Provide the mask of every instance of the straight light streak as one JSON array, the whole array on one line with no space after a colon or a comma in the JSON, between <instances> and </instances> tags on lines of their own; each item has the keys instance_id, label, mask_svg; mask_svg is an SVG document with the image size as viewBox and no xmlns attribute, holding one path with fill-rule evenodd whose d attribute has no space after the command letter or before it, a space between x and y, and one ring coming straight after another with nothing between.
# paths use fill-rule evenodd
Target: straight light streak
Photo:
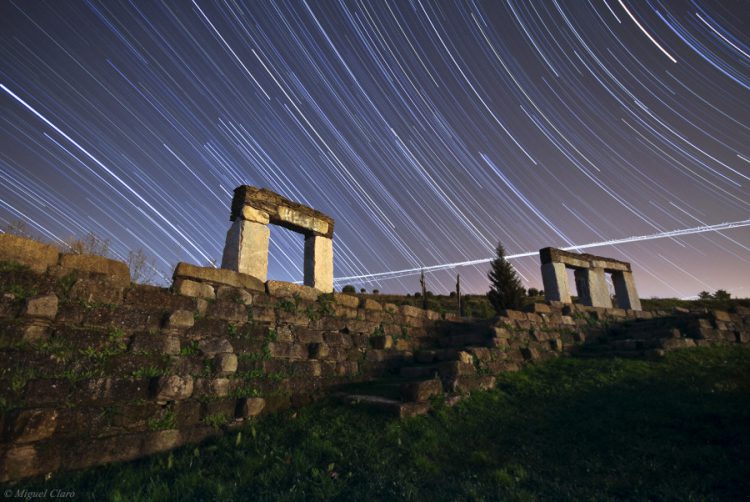
<instances>
[{"instance_id":1,"label":"straight light streak","mask_svg":"<svg viewBox=\"0 0 750 502\"><path fill-rule=\"evenodd\" d=\"M618 239L565 247L560 249L567 250L576 250L596 247L613 246L628 243L683 236L708 232L715 232L750 226L750 219L675 230L640 236L634 236ZM395 276L401 277L416 274L422 271L431 272L487 263L495 259L494 257L438 265L361 275L335 278L335 282L350 281L384 280ZM538 251L530 251L506 256L506 259L514 259L538 255Z\"/></svg>"}]
</instances>

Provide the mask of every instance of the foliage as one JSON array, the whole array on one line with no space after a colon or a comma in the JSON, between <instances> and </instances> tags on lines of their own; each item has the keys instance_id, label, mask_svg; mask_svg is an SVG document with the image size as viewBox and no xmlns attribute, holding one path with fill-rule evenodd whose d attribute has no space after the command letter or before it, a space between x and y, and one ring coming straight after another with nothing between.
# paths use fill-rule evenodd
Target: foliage
<instances>
[{"instance_id":1,"label":"foliage","mask_svg":"<svg viewBox=\"0 0 750 502\"><path fill-rule=\"evenodd\" d=\"M475 393L453 408L441 407L436 413L402 422L354 407L325 402L268 416L220 439L141 460L23 482L17 488L37 491L63 486L90 500L239 500L254 494L265 500L337 499L341 500L738 500L750 493L750 349L740 347L689 349L668 354L662 362L560 358L500 377L496 390ZM203 420L218 428L227 417L212 415Z\"/></svg>"},{"instance_id":2,"label":"foliage","mask_svg":"<svg viewBox=\"0 0 750 502\"><path fill-rule=\"evenodd\" d=\"M525 291L517 274L514 268L505 258L505 250L500 242L496 249L496 257L491 263L491 269L488 275L490 282L490 290L487 294L488 299L497 313L504 309L513 309L518 310L523 306L524 302Z\"/></svg>"},{"instance_id":3,"label":"foliage","mask_svg":"<svg viewBox=\"0 0 750 502\"><path fill-rule=\"evenodd\" d=\"M342 289L342 293L353 294L357 293L356 292L356 290L354 286L352 285L344 285Z\"/></svg>"}]
</instances>

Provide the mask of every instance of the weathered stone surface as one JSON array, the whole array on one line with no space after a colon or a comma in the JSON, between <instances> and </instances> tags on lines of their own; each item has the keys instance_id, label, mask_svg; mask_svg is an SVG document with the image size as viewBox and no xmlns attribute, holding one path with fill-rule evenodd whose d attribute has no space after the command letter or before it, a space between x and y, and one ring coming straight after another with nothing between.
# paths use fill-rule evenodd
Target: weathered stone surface
<instances>
[{"instance_id":1,"label":"weathered stone surface","mask_svg":"<svg viewBox=\"0 0 750 502\"><path fill-rule=\"evenodd\" d=\"M192 327L195 321L195 315L192 311L182 310L177 310L168 315L164 324L165 328L172 329L184 329Z\"/></svg>"},{"instance_id":2,"label":"weathered stone surface","mask_svg":"<svg viewBox=\"0 0 750 502\"><path fill-rule=\"evenodd\" d=\"M216 357L216 368L219 373L224 375L229 374L236 373L238 366L238 359L236 354L232 353L226 353L220 354Z\"/></svg>"},{"instance_id":3,"label":"weathered stone surface","mask_svg":"<svg viewBox=\"0 0 750 502\"><path fill-rule=\"evenodd\" d=\"M400 312L405 316L420 318L424 318L424 310L419 308L408 305L400 305Z\"/></svg>"},{"instance_id":4,"label":"weathered stone surface","mask_svg":"<svg viewBox=\"0 0 750 502\"><path fill-rule=\"evenodd\" d=\"M211 380L209 388L211 395L218 397L225 397L229 394L230 390L230 380L226 378L218 378Z\"/></svg>"},{"instance_id":5,"label":"weathered stone surface","mask_svg":"<svg viewBox=\"0 0 750 502\"><path fill-rule=\"evenodd\" d=\"M383 309L382 305L378 302L374 300L367 298L362 298L359 307L368 310L374 310L379 311Z\"/></svg>"},{"instance_id":6,"label":"weathered stone surface","mask_svg":"<svg viewBox=\"0 0 750 502\"><path fill-rule=\"evenodd\" d=\"M244 289L221 285L216 290L216 299L222 301L228 301L247 306L253 305L253 295Z\"/></svg>"},{"instance_id":7,"label":"weathered stone surface","mask_svg":"<svg viewBox=\"0 0 750 502\"><path fill-rule=\"evenodd\" d=\"M107 277L95 279L88 279L84 278L76 281L68 293L69 300L80 301L89 304L99 303L110 304L120 304L123 300L123 293L124 289L121 281L117 280L114 281Z\"/></svg>"},{"instance_id":8,"label":"weathered stone surface","mask_svg":"<svg viewBox=\"0 0 750 502\"><path fill-rule=\"evenodd\" d=\"M49 437L55 432L57 425L58 411L54 409L27 409L18 412L14 415L10 425L11 431L11 440L15 443L25 443L38 441Z\"/></svg>"},{"instance_id":9,"label":"weathered stone surface","mask_svg":"<svg viewBox=\"0 0 750 502\"><path fill-rule=\"evenodd\" d=\"M413 382L408 382L401 385L401 396L404 401L415 402L423 402L428 400L432 397L440 396L443 392L442 384L440 380L436 379Z\"/></svg>"},{"instance_id":10,"label":"weathered stone surface","mask_svg":"<svg viewBox=\"0 0 750 502\"><path fill-rule=\"evenodd\" d=\"M505 309L500 312L500 315L514 321L523 320L523 321L528 320L528 314L520 311L512 310Z\"/></svg>"},{"instance_id":11,"label":"weathered stone surface","mask_svg":"<svg viewBox=\"0 0 750 502\"><path fill-rule=\"evenodd\" d=\"M246 289L250 291L265 292L264 281L250 275L222 268L204 267L200 267L182 262L176 266L174 273L174 279L189 279L201 282L206 282Z\"/></svg>"},{"instance_id":12,"label":"weathered stone surface","mask_svg":"<svg viewBox=\"0 0 750 502\"><path fill-rule=\"evenodd\" d=\"M155 389L155 399L157 402L176 401L187 399L192 395L194 385L193 378L189 376L170 375L170 376L161 377L157 379Z\"/></svg>"},{"instance_id":13,"label":"weathered stone surface","mask_svg":"<svg viewBox=\"0 0 750 502\"><path fill-rule=\"evenodd\" d=\"M213 287L209 284L194 281L187 279L177 279L174 283L175 292L180 295L211 300L215 298L215 292Z\"/></svg>"},{"instance_id":14,"label":"weathered stone surface","mask_svg":"<svg viewBox=\"0 0 750 502\"><path fill-rule=\"evenodd\" d=\"M61 254L59 263L63 270L77 270L95 274L101 274L108 277L112 280L124 285L130 284L130 271L126 263L99 256L83 254Z\"/></svg>"},{"instance_id":15,"label":"weathered stone surface","mask_svg":"<svg viewBox=\"0 0 750 502\"><path fill-rule=\"evenodd\" d=\"M249 275L263 282L267 279L268 259L268 252L270 236L270 229L264 224L237 218L228 230L222 260L222 269L227 269Z\"/></svg>"},{"instance_id":16,"label":"weathered stone surface","mask_svg":"<svg viewBox=\"0 0 750 502\"><path fill-rule=\"evenodd\" d=\"M238 406L238 416L245 418L254 417L260 415L266 404L265 399L258 397L248 397L240 400Z\"/></svg>"},{"instance_id":17,"label":"weathered stone surface","mask_svg":"<svg viewBox=\"0 0 750 502\"><path fill-rule=\"evenodd\" d=\"M561 263L543 263L541 267L542 276L545 294L545 300L553 302L571 303L570 290L568 282L568 278L565 265Z\"/></svg>"},{"instance_id":18,"label":"weathered stone surface","mask_svg":"<svg viewBox=\"0 0 750 502\"><path fill-rule=\"evenodd\" d=\"M230 342L226 339L218 339L214 338L212 339L206 339L199 341L198 345L201 352L207 356L213 356L217 354L230 353L235 352Z\"/></svg>"},{"instance_id":19,"label":"weathered stone surface","mask_svg":"<svg viewBox=\"0 0 750 502\"><path fill-rule=\"evenodd\" d=\"M241 215L242 219L247 221L254 222L266 225L270 222L269 215L267 212L256 209L250 206L242 206Z\"/></svg>"},{"instance_id":20,"label":"weathered stone surface","mask_svg":"<svg viewBox=\"0 0 750 502\"><path fill-rule=\"evenodd\" d=\"M550 306L544 303L532 303L534 304L527 305L524 309L525 312L528 312L540 314L549 314L553 311Z\"/></svg>"},{"instance_id":21,"label":"weathered stone surface","mask_svg":"<svg viewBox=\"0 0 750 502\"><path fill-rule=\"evenodd\" d=\"M334 293L333 298L334 298L334 302L347 308L354 309L358 308L360 301L358 297L351 295L340 293Z\"/></svg>"},{"instance_id":22,"label":"weathered stone surface","mask_svg":"<svg viewBox=\"0 0 750 502\"><path fill-rule=\"evenodd\" d=\"M304 245L304 284L314 288L325 293L333 292L333 247L331 238L313 234L306 237Z\"/></svg>"},{"instance_id":23,"label":"weathered stone surface","mask_svg":"<svg viewBox=\"0 0 750 502\"><path fill-rule=\"evenodd\" d=\"M274 297L281 298L298 298L305 301L316 302L321 293L321 291L308 286L279 281L270 280L266 282L268 294Z\"/></svg>"},{"instance_id":24,"label":"weathered stone surface","mask_svg":"<svg viewBox=\"0 0 750 502\"><path fill-rule=\"evenodd\" d=\"M22 341L29 343L34 343L44 341L48 339L50 330L48 325L50 324L43 321L35 321L23 327Z\"/></svg>"},{"instance_id":25,"label":"weathered stone surface","mask_svg":"<svg viewBox=\"0 0 750 502\"><path fill-rule=\"evenodd\" d=\"M29 298L27 301L21 314L27 317L32 317L53 320L57 314L58 308L58 296L53 294Z\"/></svg>"},{"instance_id":26,"label":"weathered stone surface","mask_svg":"<svg viewBox=\"0 0 750 502\"><path fill-rule=\"evenodd\" d=\"M35 272L40 273L46 272L48 267L58 264L59 251L53 246L37 242L29 239L6 233L0 234L0 261L9 261L18 263L27 266Z\"/></svg>"},{"instance_id":27,"label":"weathered stone surface","mask_svg":"<svg viewBox=\"0 0 750 502\"><path fill-rule=\"evenodd\" d=\"M270 190L249 186L240 186L235 189L232 204L231 220L234 221L243 216L244 208L249 206L258 211L268 214L270 223L275 224L306 235L313 233L332 238L334 223L333 219L318 211L290 200Z\"/></svg>"}]
</instances>

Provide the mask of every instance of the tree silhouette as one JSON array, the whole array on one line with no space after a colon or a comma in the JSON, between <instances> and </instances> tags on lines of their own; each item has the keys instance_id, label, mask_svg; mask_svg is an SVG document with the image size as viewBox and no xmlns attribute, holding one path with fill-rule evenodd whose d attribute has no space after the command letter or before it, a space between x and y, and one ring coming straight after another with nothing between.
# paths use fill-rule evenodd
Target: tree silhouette
<instances>
[{"instance_id":1,"label":"tree silhouette","mask_svg":"<svg viewBox=\"0 0 750 502\"><path fill-rule=\"evenodd\" d=\"M498 313L504 309L520 309L523 305L523 299L525 295L525 291L515 270L505 257L505 250L500 242L496 249L496 257L491 263L491 269L488 275L490 282L490 290L487 295L489 301Z\"/></svg>"}]
</instances>

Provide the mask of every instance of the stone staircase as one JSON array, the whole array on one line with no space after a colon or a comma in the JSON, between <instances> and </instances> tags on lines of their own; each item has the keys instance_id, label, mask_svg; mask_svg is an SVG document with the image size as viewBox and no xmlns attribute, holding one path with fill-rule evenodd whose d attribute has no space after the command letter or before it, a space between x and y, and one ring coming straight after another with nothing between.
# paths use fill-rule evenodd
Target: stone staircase
<instances>
[{"instance_id":1,"label":"stone staircase","mask_svg":"<svg viewBox=\"0 0 750 502\"><path fill-rule=\"evenodd\" d=\"M716 314L712 314L707 317L705 312L674 312L673 314L651 319L643 319L627 320L608 327L596 338L576 348L573 354L577 357L589 358L594 357L645 358L656 359L662 357L669 351L701 345L712 345L729 342L741 342L736 331L724 321L716 318Z\"/></svg>"},{"instance_id":2,"label":"stone staircase","mask_svg":"<svg viewBox=\"0 0 750 502\"><path fill-rule=\"evenodd\" d=\"M400 367L397 374L384 379L343 389L339 396L346 402L363 406L401 418L405 418L426 413L431 410L431 400L444 398L448 406L457 403L462 395L474 390L493 388L496 377L482 373L479 362L488 347L492 347L495 339L492 320L474 321L446 321L441 325L439 335L431 347L421 348L414 353L411 362Z\"/></svg>"}]
</instances>

